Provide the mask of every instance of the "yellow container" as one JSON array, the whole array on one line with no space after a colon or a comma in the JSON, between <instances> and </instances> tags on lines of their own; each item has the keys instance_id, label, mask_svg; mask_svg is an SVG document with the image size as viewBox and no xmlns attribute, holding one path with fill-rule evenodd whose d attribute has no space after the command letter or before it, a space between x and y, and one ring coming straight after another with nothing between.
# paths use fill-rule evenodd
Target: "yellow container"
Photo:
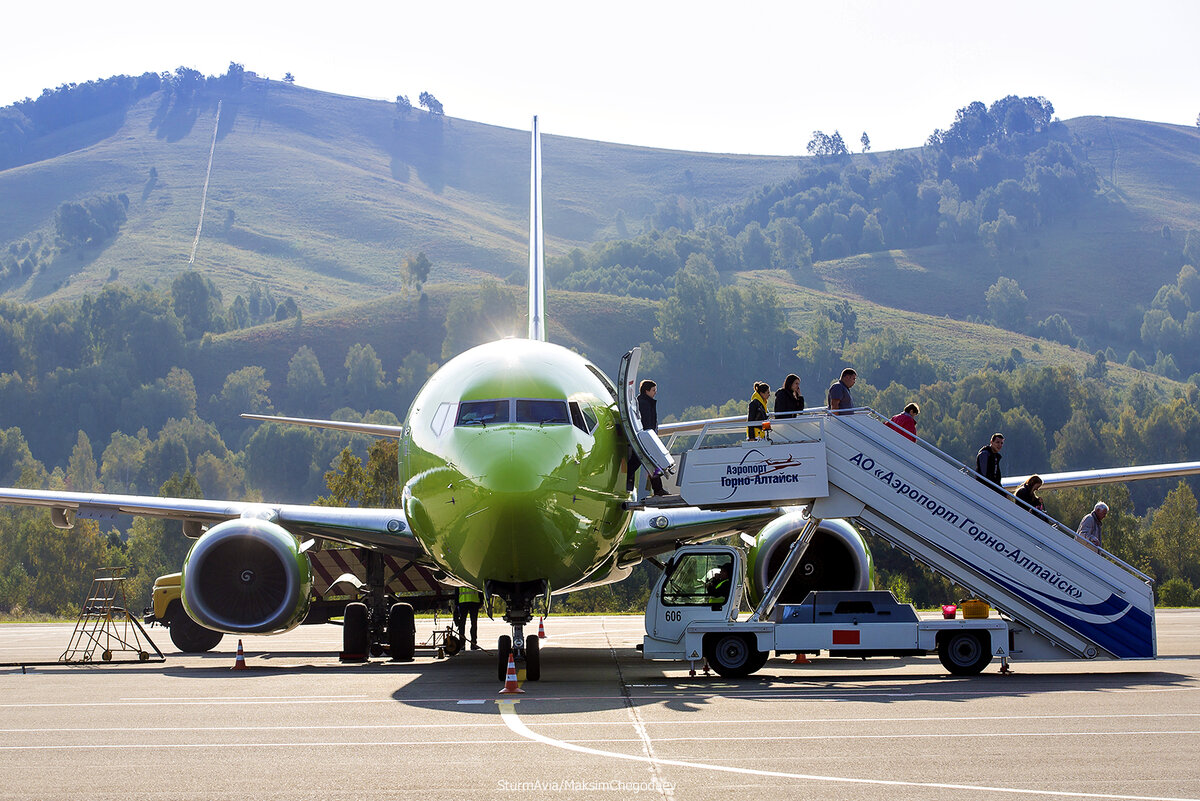
<instances>
[{"instance_id":1,"label":"yellow container","mask_svg":"<svg viewBox=\"0 0 1200 801\"><path fill-rule=\"evenodd\" d=\"M976 599L969 599L962 601L959 605L964 619L983 619L988 617L990 613L990 607L988 603L984 601Z\"/></svg>"}]
</instances>

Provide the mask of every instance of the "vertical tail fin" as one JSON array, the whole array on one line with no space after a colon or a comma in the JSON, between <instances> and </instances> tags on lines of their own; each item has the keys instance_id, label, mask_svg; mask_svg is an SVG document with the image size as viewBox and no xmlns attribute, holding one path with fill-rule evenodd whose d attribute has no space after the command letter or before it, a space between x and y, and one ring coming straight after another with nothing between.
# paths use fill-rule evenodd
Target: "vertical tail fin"
<instances>
[{"instance_id":1,"label":"vertical tail fin","mask_svg":"<svg viewBox=\"0 0 1200 801\"><path fill-rule=\"evenodd\" d=\"M545 322L545 292L541 186L541 155L538 119L535 115L533 119L531 155L529 273L529 339L546 341Z\"/></svg>"}]
</instances>

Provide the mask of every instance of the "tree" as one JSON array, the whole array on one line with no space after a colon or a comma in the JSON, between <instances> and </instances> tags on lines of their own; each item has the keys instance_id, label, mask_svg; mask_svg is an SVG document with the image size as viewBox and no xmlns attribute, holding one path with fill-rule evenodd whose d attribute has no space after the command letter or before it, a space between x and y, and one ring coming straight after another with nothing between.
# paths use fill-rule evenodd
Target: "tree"
<instances>
[{"instance_id":1,"label":"tree","mask_svg":"<svg viewBox=\"0 0 1200 801\"><path fill-rule=\"evenodd\" d=\"M347 394L353 403L364 409L375 401L384 384L384 373L381 362L377 356L373 346L356 343L349 348L345 361Z\"/></svg>"},{"instance_id":2,"label":"tree","mask_svg":"<svg viewBox=\"0 0 1200 801\"><path fill-rule=\"evenodd\" d=\"M219 397L213 399L222 413L234 418L243 413L269 414L274 410L268 392L271 382L265 378L265 369L260 366L247 366L228 374Z\"/></svg>"},{"instance_id":3,"label":"tree","mask_svg":"<svg viewBox=\"0 0 1200 801\"><path fill-rule=\"evenodd\" d=\"M290 72L286 72L283 81L289 84L294 84L295 80L294 75Z\"/></svg>"},{"instance_id":4,"label":"tree","mask_svg":"<svg viewBox=\"0 0 1200 801\"><path fill-rule=\"evenodd\" d=\"M326 382L316 354L309 346L305 345L299 348L290 361L286 382L289 405L295 410L312 409L324 394L326 387Z\"/></svg>"},{"instance_id":5,"label":"tree","mask_svg":"<svg viewBox=\"0 0 1200 801\"><path fill-rule=\"evenodd\" d=\"M1162 506L1148 515L1147 538L1152 555L1161 568L1158 578L1162 580L1182 578L1195 582L1200 579L1200 517L1198 513L1196 497L1185 482L1180 481L1177 487L1168 494Z\"/></svg>"},{"instance_id":6,"label":"tree","mask_svg":"<svg viewBox=\"0 0 1200 801\"><path fill-rule=\"evenodd\" d=\"M190 270L178 275L173 281L171 287L172 304L175 314L183 324L185 336L189 340L199 339L204 333L221 330L222 307L220 291L211 280L195 270Z\"/></svg>"},{"instance_id":7,"label":"tree","mask_svg":"<svg viewBox=\"0 0 1200 801\"><path fill-rule=\"evenodd\" d=\"M755 220L747 226L738 237L738 241L741 248L743 265L748 269L762 269L770 266L771 249L759 223Z\"/></svg>"},{"instance_id":8,"label":"tree","mask_svg":"<svg viewBox=\"0 0 1200 801\"><path fill-rule=\"evenodd\" d=\"M432 263L423 251L413 256L406 257L403 269L406 283L414 288L419 294L429 276Z\"/></svg>"},{"instance_id":9,"label":"tree","mask_svg":"<svg viewBox=\"0 0 1200 801\"><path fill-rule=\"evenodd\" d=\"M395 104L396 111L401 115L407 115L412 110L413 106L409 98L405 95L396 95Z\"/></svg>"},{"instance_id":10,"label":"tree","mask_svg":"<svg viewBox=\"0 0 1200 801\"><path fill-rule=\"evenodd\" d=\"M443 106L430 92L424 91L419 95L418 103L424 108L433 116L442 116L444 112Z\"/></svg>"},{"instance_id":11,"label":"tree","mask_svg":"<svg viewBox=\"0 0 1200 801\"><path fill-rule=\"evenodd\" d=\"M848 151L839 132L835 130L832 136L828 135L821 131L814 131L812 137L807 145L807 151L814 156L837 156L848 155Z\"/></svg>"},{"instance_id":12,"label":"tree","mask_svg":"<svg viewBox=\"0 0 1200 801\"><path fill-rule=\"evenodd\" d=\"M788 268L794 268L811 266L813 250L812 243L801 227L788 217L779 217L772 221L768 228L774 235L778 255L783 267Z\"/></svg>"},{"instance_id":13,"label":"tree","mask_svg":"<svg viewBox=\"0 0 1200 801\"><path fill-rule=\"evenodd\" d=\"M985 299L991 316L996 325L1011 330L1023 330L1027 316L1028 299L1015 280L1002 276L985 292Z\"/></svg>"},{"instance_id":14,"label":"tree","mask_svg":"<svg viewBox=\"0 0 1200 801\"><path fill-rule=\"evenodd\" d=\"M862 134L860 141L862 146L862 152L867 153L871 149L871 145L870 140L868 134L864 131Z\"/></svg>"},{"instance_id":15,"label":"tree","mask_svg":"<svg viewBox=\"0 0 1200 801\"><path fill-rule=\"evenodd\" d=\"M72 452L67 471L68 489L77 492L92 492L98 490L98 467L89 438L83 431L79 431L75 447Z\"/></svg>"},{"instance_id":16,"label":"tree","mask_svg":"<svg viewBox=\"0 0 1200 801\"><path fill-rule=\"evenodd\" d=\"M317 505L344 506L358 506L366 508L398 508L401 504L400 489L398 477L398 442L394 439L374 440L368 451L366 467L348 446L343 450L333 465L333 469L325 473L325 479L330 495L318 498Z\"/></svg>"}]
</instances>

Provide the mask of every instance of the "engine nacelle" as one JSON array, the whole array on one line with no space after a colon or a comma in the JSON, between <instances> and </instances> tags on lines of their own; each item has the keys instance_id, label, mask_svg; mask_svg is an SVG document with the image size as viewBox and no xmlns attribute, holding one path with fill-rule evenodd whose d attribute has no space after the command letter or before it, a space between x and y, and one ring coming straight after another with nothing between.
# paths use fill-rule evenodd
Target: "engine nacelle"
<instances>
[{"instance_id":1,"label":"engine nacelle","mask_svg":"<svg viewBox=\"0 0 1200 801\"><path fill-rule=\"evenodd\" d=\"M267 520L240 518L226 521L211 528L195 542L183 564L181 598L188 615L202 626L221 632L267 634L287 631L302 622L308 610L312 587L312 574L308 557L300 552L297 539L280 526Z\"/></svg>"},{"instance_id":2,"label":"engine nacelle","mask_svg":"<svg viewBox=\"0 0 1200 801\"><path fill-rule=\"evenodd\" d=\"M782 591L777 603L800 604L812 590L873 590L873 560L862 535L846 520L829 519L821 522L794 574ZM781 567L791 545L796 539L808 518L802 511L783 515L767 524L759 533L748 555L747 596L752 604L757 604L764 590Z\"/></svg>"}]
</instances>

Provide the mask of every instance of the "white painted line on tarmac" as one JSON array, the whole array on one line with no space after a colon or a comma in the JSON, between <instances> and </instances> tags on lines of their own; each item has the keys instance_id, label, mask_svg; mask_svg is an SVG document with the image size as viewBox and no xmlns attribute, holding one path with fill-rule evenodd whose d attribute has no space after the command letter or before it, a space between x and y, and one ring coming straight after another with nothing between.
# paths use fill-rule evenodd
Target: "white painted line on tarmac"
<instances>
[{"instance_id":1,"label":"white painted line on tarmac","mask_svg":"<svg viewBox=\"0 0 1200 801\"><path fill-rule=\"evenodd\" d=\"M249 701L254 702L263 701L294 700L298 698L331 700L348 699L362 699L370 697L365 694L319 695L307 695L301 696L292 695L284 696L190 696L185 699L181 699L177 696L121 697L120 701L146 702L183 700L192 702L199 701Z\"/></svg>"},{"instance_id":2,"label":"white painted line on tarmac","mask_svg":"<svg viewBox=\"0 0 1200 801\"><path fill-rule=\"evenodd\" d=\"M1046 790L994 786L829 776L763 770L673 759L661 759L633 754L605 751L555 739L533 732L520 719L512 702L496 701L502 718L512 731L524 738L556 748L596 756L629 761L648 762L661 766L672 766L728 773L805 781L895 787L907 787L976 792L989 792L1014 795L1065 798L1117 799L1121 801L1200 801L1200 799L1157 796L1145 796Z\"/></svg>"},{"instance_id":3,"label":"white painted line on tarmac","mask_svg":"<svg viewBox=\"0 0 1200 801\"><path fill-rule=\"evenodd\" d=\"M943 723L1018 720L1028 723L1029 715L1008 716L966 716L946 717L940 716L884 718L712 719L640 720L644 726L683 726L687 727L752 724L765 726L774 724L790 726L802 724L810 729L817 725L832 723L875 724L925 722ZM67 732L90 734L132 732L286 731L311 729L311 725L273 725L267 726L233 725L229 726L173 726L159 727L137 726L112 727L0 728L0 734ZM457 729L464 725L461 721L448 723L358 724L328 724L321 726L325 730L349 730ZM1148 714L1052 715L1039 715L1038 721L1059 720L1189 718L1200 717L1200 713L1179 712ZM539 728L569 727L575 729L612 726L629 726L629 720L571 721L538 720ZM859 735L820 734L809 738L820 740L858 737ZM1087 731L1078 733L1083 737L1095 734L1132 734L1128 731ZM472 728L504 727L505 723L483 723L474 721L469 724ZM1000 734L932 734L923 736L1005 736ZM459 700L459 704L487 704L489 699ZM1050 732L1031 732L1026 736L1061 735L1060 731ZM688 738L671 738L657 737L658 741ZM1187 731L1171 732L1158 731L1153 733L1188 733ZM887 738L893 735L880 734L871 736ZM783 739L764 736L757 739ZM581 738L572 742L585 742Z\"/></svg>"},{"instance_id":4,"label":"white painted line on tarmac","mask_svg":"<svg viewBox=\"0 0 1200 801\"><path fill-rule=\"evenodd\" d=\"M139 744L132 743L41 745L0 745L0 752L23 751L48 751L119 750L196 749L210 748L217 749L233 748L240 749L263 748L303 748L370 747L465 746L490 745L526 745L528 741L506 739L502 740L469 740L437 741L425 740L380 742L376 741L325 741L244 743L240 742L219 743L203 742Z\"/></svg>"}]
</instances>

